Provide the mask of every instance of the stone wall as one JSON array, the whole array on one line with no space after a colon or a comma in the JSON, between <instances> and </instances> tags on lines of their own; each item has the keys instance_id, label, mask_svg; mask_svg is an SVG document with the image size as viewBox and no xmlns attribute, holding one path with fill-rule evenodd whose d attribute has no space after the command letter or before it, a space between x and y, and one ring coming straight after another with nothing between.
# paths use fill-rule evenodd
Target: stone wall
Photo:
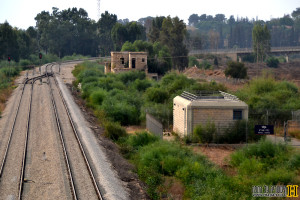
<instances>
[{"instance_id":1,"label":"stone wall","mask_svg":"<svg viewBox=\"0 0 300 200\"><path fill-rule=\"evenodd\" d=\"M233 109L206 109L202 108L202 109L197 108L193 108L192 111L192 130L199 124L204 125L209 122L211 122L215 123L216 128L218 129L220 133L223 133L226 129L230 127L234 124L235 120L233 120Z\"/></svg>"},{"instance_id":2,"label":"stone wall","mask_svg":"<svg viewBox=\"0 0 300 200\"><path fill-rule=\"evenodd\" d=\"M129 57L129 52L111 52L111 67L114 68L128 68L129 66L128 67Z\"/></svg>"},{"instance_id":3,"label":"stone wall","mask_svg":"<svg viewBox=\"0 0 300 200\"><path fill-rule=\"evenodd\" d=\"M129 68L131 69L144 70L147 68L147 53L143 52L130 52L129 55Z\"/></svg>"}]
</instances>

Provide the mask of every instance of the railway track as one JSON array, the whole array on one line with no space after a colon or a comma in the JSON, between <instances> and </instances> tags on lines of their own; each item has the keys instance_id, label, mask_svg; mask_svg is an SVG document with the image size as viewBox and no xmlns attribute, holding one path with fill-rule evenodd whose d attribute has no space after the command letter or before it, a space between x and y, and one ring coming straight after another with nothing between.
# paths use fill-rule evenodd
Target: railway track
<instances>
[{"instance_id":1,"label":"railway track","mask_svg":"<svg viewBox=\"0 0 300 200\"><path fill-rule=\"evenodd\" d=\"M33 78L25 80L20 97L18 104L16 113L13 120L13 124L11 129L9 133L9 137L6 145L0 168L0 193L2 194L8 192L10 196L18 197L18 200L22 198L21 196L23 189L24 174L26 163L26 159L28 138L30 126L31 109L33 92L33 86L35 81L46 76L44 75ZM20 116L19 118L20 112L23 112L21 116L25 115L27 111L20 111L21 104L29 103L27 114L26 124L23 123L21 127L16 127L17 121L23 121ZM29 99L24 98L24 91L27 89L26 85L31 82L30 95ZM14 149L18 144L23 146L22 154ZM23 136L23 140L24 144L22 145L22 140L18 140ZM18 174L18 180L20 181L15 181L16 177L16 174ZM23 135L21 129L25 127L23 126L27 127L23 131ZM14 163L21 162L19 165ZM11 170L11 168L15 168L15 170ZM5 170L7 173L5 174Z\"/></svg>"},{"instance_id":2,"label":"railway track","mask_svg":"<svg viewBox=\"0 0 300 200\"><path fill-rule=\"evenodd\" d=\"M103 199L101 192L84 148L81 142L75 126L63 96L60 90L57 82L53 74L52 68L55 64L48 64L45 68L45 73L42 75L25 80L18 99L17 108L13 118L12 126L9 132L7 141L1 162L0 169L0 198L11 199L31 199L30 195L26 195L30 189L30 184L27 184L26 173L27 160L28 154L31 156L27 151L31 133L30 130L32 111L32 106L34 91L34 86L36 81L46 79L49 87L55 123L59 136L65 162L66 169L63 173L67 173L66 177L68 178L69 188L66 192L72 193L65 198L71 197L75 200L80 199ZM48 72L48 67L51 67L51 72ZM23 119L26 114L26 120ZM29 162L31 165L31 157ZM27 188L25 191L23 187ZM30 172L28 176L30 177Z\"/></svg>"},{"instance_id":3,"label":"railway track","mask_svg":"<svg viewBox=\"0 0 300 200\"><path fill-rule=\"evenodd\" d=\"M103 199L100 189L98 185L90 164L74 123L71 116L61 91L55 78L48 76L48 70L46 65L46 71L47 81L50 88L51 94L52 103L57 125L64 154L65 161L67 166L70 185L72 192L73 199L80 199L87 198L87 195L91 195L87 199ZM51 74L55 74L53 72L53 65L50 65ZM85 183L82 183L82 176L90 178L85 178ZM94 194L92 194L91 188L94 188ZM82 156L80 160L78 157L79 153ZM63 104L57 105L58 102L62 102ZM67 122L63 120L68 119ZM78 153L74 153L75 150ZM86 187L90 185L91 187ZM64 127L61 125L64 124ZM72 154L70 153L72 150ZM56 93L56 95L53 94Z\"/></svg>"}]
</instances>

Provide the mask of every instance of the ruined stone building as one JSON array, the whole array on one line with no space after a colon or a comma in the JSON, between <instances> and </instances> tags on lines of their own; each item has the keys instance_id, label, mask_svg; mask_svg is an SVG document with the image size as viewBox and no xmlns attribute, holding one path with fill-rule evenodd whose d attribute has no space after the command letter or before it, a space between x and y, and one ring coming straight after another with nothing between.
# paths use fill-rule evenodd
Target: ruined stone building
<instances>
[{"instance_id":1,"label":"ruined stone building","mask_svg":"<svg viewBox=\"0 0 300 200\"><path fill-rule=\"evenodd\" d=\"M136 70L143 71L147 74L148 73L147 62L147 52L111 52L111 63L106 63L105 68L105 73L117 73L127 71Z\"/></svg>"},{"instance_id":2,"label":"ruined stone building","mask_svg":"<svg viewBox=\"0 0 300 200\"><path fill-rule=\"evenodd\" d=\"M207 93L202 92L198 94L192 94L188 92L184 92L180 95L175 97L173 100L173 131L179 134L180 137L189 136L193 133L194 127L200 124L204 125L209 122L214 123L219 133L223 133L228 128L233 125L236 120L248 120L248 105L244 102L239 100L236 96L220 91L221 92Z\"/></svg>"}]
</instances>

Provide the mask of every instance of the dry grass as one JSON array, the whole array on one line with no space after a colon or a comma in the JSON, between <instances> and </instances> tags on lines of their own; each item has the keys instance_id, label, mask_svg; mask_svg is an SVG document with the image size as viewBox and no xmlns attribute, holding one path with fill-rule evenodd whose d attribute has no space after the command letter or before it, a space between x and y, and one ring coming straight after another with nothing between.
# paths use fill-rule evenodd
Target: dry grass
<instances>
[{"instance_id":1,"label":"dry grass","mask_svg":"<svg viewBox=\"0 0 300 200\"><path fill-rule=\"evenodd\" d=\"M166 190L165 192L167 193L166 197L162 197L162 199L166 199L179 200L183 199L185 189L184 185L180 181L173 177L165 177L164 179L163 188L167 189Z\"/></svg>"},{"instance_id":2,"label":"dry grass","mask_svg":"<svg viewBox=\"0 0 300 200\"><path fill-rule=\"evenodd\" d=\"M226 166L228 165L227 160L234 151L234 149L225 147L193 147L193 151L196 153L199 153L206 156L210 161L216 164L221 167Z\"/></svg>"},{"instance_id":3,"label":"dry grass","mask_svg":"<svg viewBox=\"0 0 300 200\"><path fill-rule=\"evenodd\" d=\"M12 92L12 88L4 88L6 89L1 89L0 92L0 114L2 113L5 107L5 104Z\"/></svg>"}]
</instances>

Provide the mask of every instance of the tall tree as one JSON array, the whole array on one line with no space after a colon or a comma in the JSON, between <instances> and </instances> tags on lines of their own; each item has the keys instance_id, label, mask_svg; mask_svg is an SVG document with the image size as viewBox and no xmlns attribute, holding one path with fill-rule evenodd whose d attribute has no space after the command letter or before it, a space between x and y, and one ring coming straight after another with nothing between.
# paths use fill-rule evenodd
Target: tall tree
<instances>
[{"instance_id":1,"label":"tall tree","mask_svg":"<svg viewBox=\"0 0 300 200\"><path fill-rule=\"evenodd\" d=\"M113 14L109 14L107 10L105 13L101 14L101 17L99 21L98 22L99 33L100 41L100 51L101 55L110 55L110 52L114 50L114 46L113 41L111 37L111 32L114 26L117 22L117 16Z\"/></svg>"},{"instance_id":2,"label":"tall tree","mask_svg":"<svg viewBox=\"0 0 300 200\"><path fill-rule=\"evenodd\" d=\"M188 66L188 51L186 46L184 42L187 32L185 23L177 17L173 18L169 16L163 20L162 29L160 33L159 41L164 45L166 45L169 49L171 53L173 66L177 69L179 70L183 70L184 68Z\"/></svg>"},{"instance_id":3,"label":"tall tree","mask_svg":"<svg viewBox=\"0 0 300 200\"><path fill-rule=\"evenodd\" d=\"M159 40L160 32L162 29L162 25L165 18L166 17L160 16L162 17L157 17L152 20L152 27L151 27L147 37L148 37L149 41L153 42L153 43Z\"/></svg>"},{"instance_id":4,"label":"tall tree","mask_svg":"<svg viewBox=\"0 0 300 200\"><path fill-rule=\"evenodd\" d=\"M270 52L270 47L271 49L270 42L270 33L267 27L267 25L262 26L260 23L257 23L254 27L252 32L253 42L253 49L257 59L257 62L261 61L261 63L264 59L267 53Z\"/></svg>"},{"instance_id":5,"label":"tall tree","mask_svg":"<svg viewBox=\"0 0 300 200\"><path fill-rule=\"evenodd\" d=\"M17 32L11 27L7 21L3 24L0 24L0 58L5 59L6 59L8 55L12 56L14 60L19 60L19 48Z\"/></svg>"},{"instance_id":6,"label":"tall tree","mask_svg":"<svg viewBox=\"0 0 300 200\"><path fill-rule=\"evenodd\" d=\"M136 22L130 22L124 25L123 25L119 23L116 23L112 29L111 34L111 35L114 45L115 50L119 51L121 50L122 46L126 41L133 42L136 40L145 40L146 38L145 28L140 24Z\"/></svg>"},{"instance_id":7,"label":"tall tree","mask_svg":"<svg viewBox=\"0 0 300 200\"><path fill-rule=\"evenodd\" d=\"M197 14L194 14L190 15L190 16L188 20L189 21L189 25L194 25L198 23L199 21L199 16Z\"/></svg>"}]
</instances>

